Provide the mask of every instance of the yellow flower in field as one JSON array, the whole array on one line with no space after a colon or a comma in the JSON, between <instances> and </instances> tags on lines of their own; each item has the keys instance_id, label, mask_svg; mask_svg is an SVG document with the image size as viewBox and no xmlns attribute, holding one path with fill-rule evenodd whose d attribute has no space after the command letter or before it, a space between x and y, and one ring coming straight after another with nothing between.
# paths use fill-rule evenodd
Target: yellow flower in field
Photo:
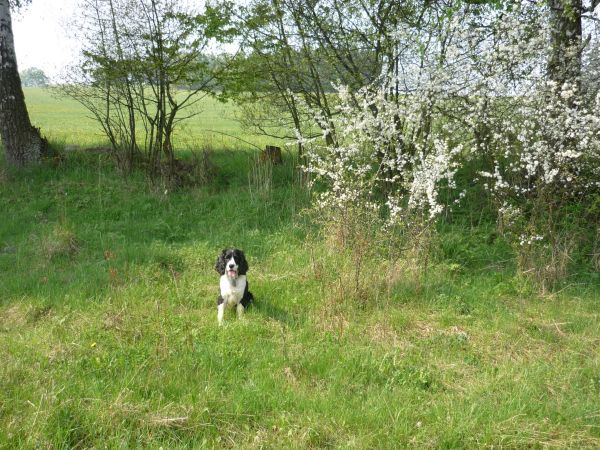
<instances>
[{"instance_id":1,"label":"yellow flower in field","mask_svg":"<svg viewBox=\"0 0 600 450\"><path fill-rule=\"evenodd\" d=\"M90 348L95 348L97 344L96 342L92 342L90 345Z\"/></svg>"}]
</instances>

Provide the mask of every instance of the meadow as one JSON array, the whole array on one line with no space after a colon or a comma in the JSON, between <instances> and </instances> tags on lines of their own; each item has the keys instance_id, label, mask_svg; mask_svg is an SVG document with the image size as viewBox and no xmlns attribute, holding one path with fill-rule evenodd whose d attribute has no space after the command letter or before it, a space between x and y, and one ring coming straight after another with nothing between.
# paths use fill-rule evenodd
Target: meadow
<instances>
[{"instance_id":1,"label":"meadow","mask_svg":"<svg viewBox=\"0 0 600 450\"><path fill-rule=\"evenodd\" d=\"M414 277L409 267L389 268L385 260L368 261L373 272L384 269L393 275L374 283L359 303L340 296L342 272L352 269L343 256L314 238L319 231L304 212L311 197L298 182L293 153L285 152L283 165L256 177L256 149L235 137L262 147L267 141L244 133L235 120L235 107L206 98L200 114L184 126L178 144L190 150L210 148L216 174L208 184L167 192L148 183L139 173L123 179L106 154L77 150L45 162L42 166L17 172L0 165L0 448L527 448L599 448L600 440L600 279L583 269L558 291L542 295L515 271L510 247L495 232L495 224L478 210L458 212L439 227L436 251L426 274ZM25 91L32 119L59 152L65 145L92 146L105 144L96 126L76 103L30 88ZM242 247L250 261L249 281L256 301L241 321L229 310L223 328L216 325L218 276L213 267L219 251L226 246Z\"/></svg>"}]
</instances>

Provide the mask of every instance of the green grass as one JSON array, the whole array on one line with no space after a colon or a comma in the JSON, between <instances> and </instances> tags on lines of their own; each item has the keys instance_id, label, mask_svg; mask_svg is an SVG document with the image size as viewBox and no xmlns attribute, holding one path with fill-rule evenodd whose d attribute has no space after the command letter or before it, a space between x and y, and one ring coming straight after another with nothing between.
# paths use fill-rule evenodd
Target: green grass
<instances>
[{"instance_id":1,"label":"green grass","mask_svg":"<svg viewBox=\"0 0 600 450\"><path fill-rule=\"evenodd\" d=\"M314 231L300 212L308 198L292 181L293 161L274 168L272 189L259 195L248 183L255 152L233 141L213 141L218 175L210 185L166 194L135 175L123 181L104 155L76 152L28 171L12 172L0 165L0 448L374 448L433 447L438 448L523 447L590 448L600 447L600 289L591 282L577 281L554 295L538 296L529 284L513 275L510 250L498 239L491 239L492 226L443 226L436 259L420 284L403 271L381 288L371 289L365 302L356 303L340 298L336 275L327 271L342 255L329 255L308 237ZM222 329L216 322L217 275L212 268L219 250L228 245L243 247L250 259L249 280L257 302L239 322L231 310ZM32 90L26 92L32 118L54 142L88 145L103 141L75 104ZM206 112L189 125L199 140L206 122L249 140L232 122L219 121L231 107L207 102Z\"/></svg>"}]
</instances>

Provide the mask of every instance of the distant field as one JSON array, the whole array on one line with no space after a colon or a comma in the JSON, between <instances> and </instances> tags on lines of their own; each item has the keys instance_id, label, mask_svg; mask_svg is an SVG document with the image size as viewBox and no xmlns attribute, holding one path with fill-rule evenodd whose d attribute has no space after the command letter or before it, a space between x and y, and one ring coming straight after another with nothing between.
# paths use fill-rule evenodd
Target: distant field
<instances>
[{"instance_id":1,"label":"distant field","mask_svg":"<svg viewBox=\"0 0 600 450\"><path fill-rule=\"evenodd\" d=\"M30 115L34 125L41 128L46 136L52 140L69 144L76 143L80 145L97 145L107 142L99 126L90 116L89 112L77 102L68 97L58 96L48 89L40 88L25 88L24 90ZM222 103L211 97L207 96L193 108L199 114L181 124L176 133L176 145L182 147L209 144L215 148L224 147L234 148L239 147L246 148L251 146L239 140L226 136L221 133L241 138L261 147L269 140L258 136L248 136L242 129L237 119L235 106L231 103Z\"/></svg>"},{"instance_id":2,"label":"distant field","mask_svg":"<svg viewBox=\"0 0 600 450\"><path fill-rule=\"evenodd\" d=\"M73 152L18 173L0 166L0 448L177 448L296 449L497 448L600 448L600 287L594 274L579 274L559 292L543 296L515 274L510 247L497 235L493 221L481 220L480 210L465 211L440 226L438 242L427 273L419 279L406 259L393 264L380 257L365 262L362 269L373 276L358 301L344 297L344 280L351 279L355 267L350 256L314 237L317 230L302 213L311 196L298 184L294 165L288 153L284 165L258 175L254 150L213 137L216 176L209 184L169 193L137 174L123 180L106 155ZM73 101L54 99L43 90L26 90L32 119L54 143L89 145L103 142L95 127ZM216 326L218 276L213 267L218 251L231 244L245 249L250 261L249 280L257 302L240 322L230 310L223 328ZM206 100L204 113L189 124L191 136L201 138L204 127L239 134L232 106Z\"/></svg>"}]
</instances>

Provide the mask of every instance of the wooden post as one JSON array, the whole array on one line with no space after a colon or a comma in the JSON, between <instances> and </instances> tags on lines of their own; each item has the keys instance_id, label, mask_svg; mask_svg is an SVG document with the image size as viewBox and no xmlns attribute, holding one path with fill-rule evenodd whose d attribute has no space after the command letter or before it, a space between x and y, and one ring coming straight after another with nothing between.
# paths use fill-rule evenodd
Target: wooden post
<instances>
[{"instance_id":1,"label":"wooden post","mask_svg":"<svg viewBox=\"0 0 600 450\"><path fill-rule=\"evenodd\" d=\"M261 152L260 159L263 162L270 161L273 165L278 165L283 163L281 147L267 145L264 151Z\"/></svg>"}]
</instances>

